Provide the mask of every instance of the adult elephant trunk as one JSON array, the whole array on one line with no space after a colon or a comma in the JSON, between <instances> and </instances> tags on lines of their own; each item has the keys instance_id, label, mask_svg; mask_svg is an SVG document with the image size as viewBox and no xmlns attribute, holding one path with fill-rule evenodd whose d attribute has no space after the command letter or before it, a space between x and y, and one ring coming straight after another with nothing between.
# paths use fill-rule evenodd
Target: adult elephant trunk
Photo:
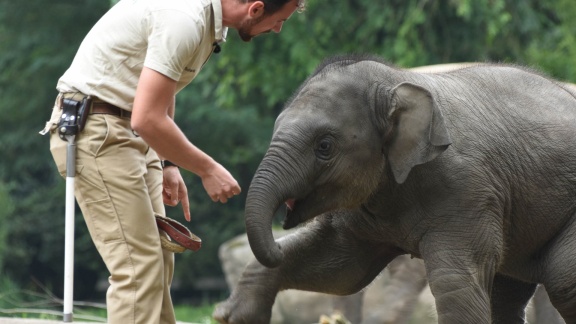
<instances>
[{"instance_id":1,"label":"adult elephant trunk","mask_svg":"<svg viewBox=\"0 0 576 324\"><path fill-rule=\"evenodd\" d=\"M297 179L303 179L302 166L296 167L297 159L280 155L275 151L269 150L257 170L248 191L245 210L245 222L248 239L252 250L257 260L263 265L270 268L279 266L283 258L283 253L273 237L272 230L272 223L275 212L284 202L293 197L299 186L303 181Z\"/></svg>"}]
</instances>

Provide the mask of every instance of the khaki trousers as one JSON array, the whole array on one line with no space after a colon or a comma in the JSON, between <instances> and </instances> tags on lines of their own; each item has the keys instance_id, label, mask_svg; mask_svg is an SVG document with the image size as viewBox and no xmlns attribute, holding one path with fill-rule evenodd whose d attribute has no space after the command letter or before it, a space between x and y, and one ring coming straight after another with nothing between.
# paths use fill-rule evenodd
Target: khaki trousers
<instances>
[{"instance_id":1,"label":"khaki trousers","mask_svg":"<svg viewBox=\"0 0 576 324\"><path fill-rule=\"evenodd\" d=\"M129 119L112 115L97 114L88 116L85 128L76 138L77 150L75 186L75 195L81 209L92 239L110 274L107 296L108 323L116 324L143 323L176 323L170 293L174 265L174 254L161 249L160 235L155 222L154 214L166 215L162 199L162 170L158 156L146 143L131 130ZM59 138L57 131L53 125L50 136L50 148L60 174L66 176L66 152L67 142ZM57 122L61 114L58 99L52 114L51 122Z\"/></svg>"}]
</instances>

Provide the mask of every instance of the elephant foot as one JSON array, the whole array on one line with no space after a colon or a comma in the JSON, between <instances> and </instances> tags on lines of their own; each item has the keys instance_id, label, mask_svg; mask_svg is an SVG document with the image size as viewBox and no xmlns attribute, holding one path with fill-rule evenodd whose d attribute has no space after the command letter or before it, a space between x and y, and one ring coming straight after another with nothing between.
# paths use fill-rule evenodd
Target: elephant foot
<instances>
[{"instance_id":1,"label":"elephant foot","mask_svg":"<svg viewBox=\"0 0 576 324\"><path fill-rule=\"evenodd\" d=\"M238 298L231 296L230 298L216 305L215 309L212 316L217 321L222 324L270 324L272 305L268 307L262 304L255 302L254 299L248 298Z\"/></svg>"}]
</instances>

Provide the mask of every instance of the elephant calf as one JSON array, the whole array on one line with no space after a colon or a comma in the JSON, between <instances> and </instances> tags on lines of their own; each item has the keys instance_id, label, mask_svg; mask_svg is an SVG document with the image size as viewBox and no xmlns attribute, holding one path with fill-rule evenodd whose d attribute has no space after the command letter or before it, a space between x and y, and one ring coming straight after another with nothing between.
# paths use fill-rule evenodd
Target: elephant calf
<instances>
[{"instance_id":1,"label":"elephant calf","mask_svg":"<svg viewBox=\"0 0 576 324\"><path fill-rule=\"evenodd\" d=\"M559 82L524 68L502 65L479 65L444 73L421 73L395 68L373 57L346 56L328 59L306 80L277 119L270 146L253 179L246 202L246 228L251 247L258 261L249 265L229 299L217 307L213 316L222 323L268 323L277 291L288 289L298 289L345 295L362 290L397 255L408 254L424 260L428 280L436 302L439 323L524 323L525 308L538 283L544 284L552 302L567 323L576 323L576 92ZM272 237L271 225L274 212L284 203L288 206L283 226L288 229L304 223L298 231L276 242Z\"/></svg>"}]
</instances>

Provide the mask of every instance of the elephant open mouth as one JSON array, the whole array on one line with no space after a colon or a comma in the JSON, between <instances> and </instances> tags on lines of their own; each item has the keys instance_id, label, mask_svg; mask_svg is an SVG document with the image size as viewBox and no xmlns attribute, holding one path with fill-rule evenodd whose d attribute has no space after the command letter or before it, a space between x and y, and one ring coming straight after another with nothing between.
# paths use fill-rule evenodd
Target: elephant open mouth
<instances>
[{"instance_id":1,"label":"elephant open mouth","mask_svg":"<svg viewBox=\"0 0 576 324\"><path fill-rule=\"evenodd\" d=\"M283 224L283 228L286 229L290 229L296 227L301 221L298 213L296 209L297 203L296 199L293 198L289 199L285 202L286 208L286 212Z\"/></svg>"},{"instance_id":2,"label":"elephant open mouth","mask_svg":"<svg viewBox=\"0 0 576 324\"><path fill-rule=\"evenodd\" d=\"M333 206L318 203L318 199L314 194L298 198L290 198L285 201L286 211L285 217L282 225L284 229L291 229L301 224L312 220L314 217L334 208Z\"/></svg>"}]
</instances>

